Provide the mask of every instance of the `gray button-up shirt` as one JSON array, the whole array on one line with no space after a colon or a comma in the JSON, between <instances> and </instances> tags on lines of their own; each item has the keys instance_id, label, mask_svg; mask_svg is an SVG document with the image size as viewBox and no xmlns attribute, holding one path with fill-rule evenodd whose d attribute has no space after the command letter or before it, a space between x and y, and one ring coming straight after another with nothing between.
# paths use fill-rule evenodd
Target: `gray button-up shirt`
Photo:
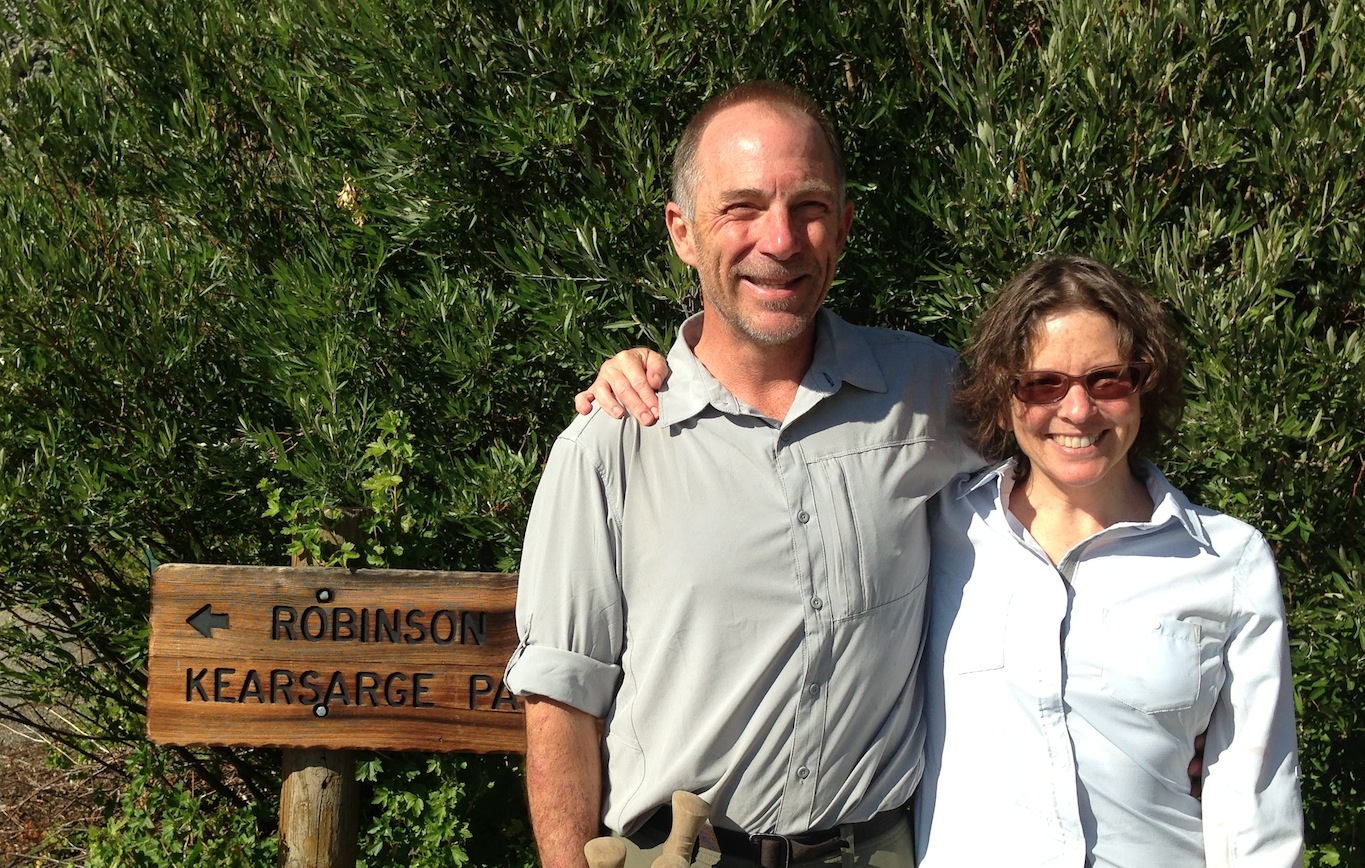
<instances>
[{"instance_id":1,"label":"gray button-up shirt","mask_svg":"<svg viewBox=\"0 0 1365 868\"><path fill-rule=\"evenodd\" d=\"M923 735L918 678L928 556L925 502L957 473L980 465L949 414L948 400L956 363L954 353L912 333L856 327L822 311L811 365L784 423L765 418L736 399L694 357L685 338L699 323L689 319L668 358L673 373L660 397L661 421L649 429L596 412L575 421L554 444L530 517L521 567L517 618L522 642L507 669L507 683L515 693L543 695L605 718L605 824L628 834L678 788L710 800L716 824L748 831L790 833L864 820L908 800L922 772Z\"/></svg>"}]
</instances>

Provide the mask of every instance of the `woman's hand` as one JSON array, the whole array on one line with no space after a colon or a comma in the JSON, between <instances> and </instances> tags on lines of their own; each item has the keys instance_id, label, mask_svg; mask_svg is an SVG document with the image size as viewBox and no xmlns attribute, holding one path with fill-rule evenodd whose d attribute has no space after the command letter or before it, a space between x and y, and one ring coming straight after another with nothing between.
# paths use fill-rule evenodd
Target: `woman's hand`
<instances>
[{"instance_id":1,"label":"woman's hand","mask_svg":"<svg viewBox=\"0 0 1365 868\"><path fill-rule=\"evenodd\" d=\"M650 426L659 419L659 408L657 391L665 382L670 371L664 357L650 348L636 347L618 353L604 362L596 379L588 388L575 396L575 408L579 414L585 415L590 412L594 403L614 418L622 420L627 412L643 426Z\"/></svg>"}]
</instances>

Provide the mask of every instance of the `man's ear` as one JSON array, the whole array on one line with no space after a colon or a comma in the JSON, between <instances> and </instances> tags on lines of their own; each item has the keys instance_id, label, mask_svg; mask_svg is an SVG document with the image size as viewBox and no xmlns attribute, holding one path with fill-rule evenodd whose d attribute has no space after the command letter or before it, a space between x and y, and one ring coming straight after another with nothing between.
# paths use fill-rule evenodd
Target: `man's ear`
<instances>
[{"instance_id":1,"label":"man's ear","mask_svg":"<svg viewBox=\"0 0 1365 868\"><path fill-rule=\"evenodd\" d=\"M694 242L694 235L690 220L684 214L682 208L678 203L670 201L665 208L665 222L676 254L680 260L692 267L696 267L697 261L697 254Z\"/></svg>"}]
</instances>

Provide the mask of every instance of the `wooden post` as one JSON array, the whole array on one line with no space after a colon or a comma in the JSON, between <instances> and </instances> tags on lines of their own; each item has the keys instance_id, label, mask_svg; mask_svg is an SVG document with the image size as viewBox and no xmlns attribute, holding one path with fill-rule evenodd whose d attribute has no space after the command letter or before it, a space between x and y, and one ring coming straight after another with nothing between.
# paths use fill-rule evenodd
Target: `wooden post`
<instances>
[{"instance_id":1,"label":"wooden post","mask_svg":"<svg viewBox=\"0 0 1365 868\"><path fill-rule=\"evenodd\" d=\"M279 823L279 868L356 868L358 853L359 800L353 752L321 749L284 749L282 757L282 781ZM325 533L329 542L339 545L348 541L359 546L361 510L347 510L330 533ZM295 556L291 566L311 566L310 558Z\"/></svg>"},{"instance_id":2,"label":"wooden post","mask_svg":"<svg viewBox=\"0 0 1365 868\"><path fill-rule=\"evenodd\" d=\"M354 868L357 861L358 813L359 803L353 752L319 749L285 749L283 753L283 782L281 791L279 864L284 868Z\"/></svg>"}]
</instances>

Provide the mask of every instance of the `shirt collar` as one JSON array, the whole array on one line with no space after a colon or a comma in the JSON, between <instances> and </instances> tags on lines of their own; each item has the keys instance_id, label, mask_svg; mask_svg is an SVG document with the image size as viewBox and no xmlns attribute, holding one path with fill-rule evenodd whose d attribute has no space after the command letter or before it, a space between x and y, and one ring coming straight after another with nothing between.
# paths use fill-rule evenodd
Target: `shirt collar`
<instances>
[{"instance_id":1,"label":"shirt collar","mask_svg":"<svg viewBox=\"0 0 1365 868\"><path fill-rule=\"evenodd\" d=\"M861 331L822 307L816 315L816 334L813 358L788 417L788 423L823 398L835 393L844 382L867 391L882 393L887 390L886 380L879 363ZM700 330L703 314L699 312L684 321L667 359L671 373L659 393L660 423L664 425L678 424L698 415L709 405L724 413L738 415L747 412L740 403L705 367L691 350Z\"/></svg>"},{"instance_id":2,"label":"shirt collar","mask_svg":"<svg viewBox=\"0 0 1365 868\"><path fill-rule=\"evenodd\" d=\"M975 477L968 480L967 484L958 491L957 496L963 500L979 489L988 486L998 493L1007 478L1012 480L1015 463L1015 459L1011 458L991 467L978 472Z\"/></svg>"},{"instance_id":3,"label":"shirt collar","mask_svg":"<svg viewBox=\"0 0 1365 868\"><path fill-rule=\"evenodd\" d=\"M1151 524L1157 526L1173 520L1183 526L1187 533L1204 547L1211 548L1211 542L1195 507L1181 491L1171 484L1154 464L1144 459L1138 466L1138 475L1145 483L1155 505Z\"/></svg>"},{"instance_id":4,"label":"shirt collar","mask_svg":"<svg viewBox=\"0 0 1365 868\"><path fill-rule=\"evenodd\" d=\"M1145 484L1154 504L1152 519L1140 526L1148 528L1156 528L1171 522L1177 522L1191 538L1206 548L1211 546L1210 539L1194 506L1183 493L1169 482L1155 465L1143 458L1137 465L1137 475ZM985 487L989 487L992 494L1003 509L1002 489L1007 480L1012 481L1017 460L1011 458L993 467L982 471L961 490L959 496L964 498Z\"/></svg>"}]
</instances>

